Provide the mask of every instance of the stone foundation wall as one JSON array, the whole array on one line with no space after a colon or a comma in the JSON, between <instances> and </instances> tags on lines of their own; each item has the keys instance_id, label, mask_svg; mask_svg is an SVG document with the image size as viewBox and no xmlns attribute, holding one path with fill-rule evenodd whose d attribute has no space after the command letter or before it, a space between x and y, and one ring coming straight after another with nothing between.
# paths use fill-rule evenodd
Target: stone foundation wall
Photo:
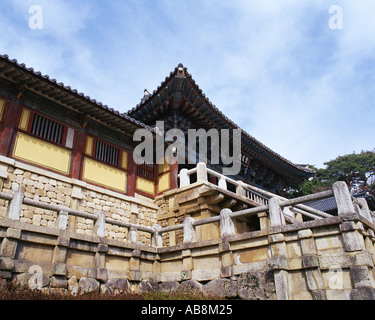
<instances>
[{"instance_id":1,"label":"stone foundation wall","mask_svg":"<svg viewBox=\"0 0 375 320\"><path fill-rule=\"evenodd\" d=\"M154 225L157 221L156 217L157 207L150 201L130 197L99 187L44 170L6 158L0 157L0 191L11 194L14 190L21 189L24 193L24 197L42 202L64 206L84 212L92 213L96 210L105 212L106 216L115 220L150 226ZM57 214L56 212L25 205L23 205L19 221L38 226L54 228L56 224ZM69 216L68 226L69 230L82 234L93 235L94 220ZM127 238L128 228L107 224L104 237L111 239L123 240ZM0 219L6 217L8 201L0 199ZM138 232L138 240L149 245L151 240L148 233Z\"/></svg>"},{"instance_id":2,"label":"stone foundation wall","mask_svg":"<svg viewBox=\"0 0 375 320\"><path fill-rule=\"evenodd\" d=\"M84 290L90 286L97 290L112 290L115 283L123 283L132 291L153 289L194 288L198 290L232 298L293 300L302 299L375 299L375 227L370 214L363 216L363 209L341 206L342 198L335 198L339 203L339 216L270 227L269 213L254 216L262 221L261 230L239 233L229 236L220 237L220 225L197 226L198 242L179 243L182 233L172 232L163 240L169 244L155 248L156 240L151 243L149 233L138 233L138 242L126 240L127 230L107 224L105 233L93 232L94 226L90 219L76 218L70 215L67 229L57 229L56 214L23 205L19 221L10 219L7 210L8 201L2 203L0 223L0 276L2 285L9 283L31 283L30 279L37 279L38 283L47 290L58 289L74 292L72 288ZM114 219L152 226L155 222L157 206L143 200L132 198L51 173L9 160L0 164L0 180L2 191L8 193L18 188L24 189L25 197L68 206L73 209L82 210L90 214L97 210L104 212L106 216ZM218 195L210 193L206 186L196 185L197 190L190 190L186 196L173 199L173 191L166 206L159 208L159 220L177 224L176 212L190 215L197 211L201 216L209 206L215 213L214 204L204 204L208 196L213 203ZM167 216L171 210L174 215Z\"/></svg>"},{"instance_id":3,"label":"stone foundation wall","mask_svg":"<svg viewBox=\"0 0 375 320\"><path fill-rule=\"evenodd\" d=\"M37 269L43 274L43 286L47 288L58 288L69 291L78 288L84 289L87 283L92 284L95 290L109 290L113 283L125 283L130 291L154 289L167 290L191 287L203 292L208 292L228 298L255 299L290 299L294 300L329 299L375 299L375 284L374 261L375 257L373 225L357 214L346 215L258 231L217 239L181 244L174 246L157 248L131 242L100 238L68 231L62 232L56 229L0 218L0 276L4 283L11 282L15 283L21 279L30 279Z\"/></svg>"}]
</instances>

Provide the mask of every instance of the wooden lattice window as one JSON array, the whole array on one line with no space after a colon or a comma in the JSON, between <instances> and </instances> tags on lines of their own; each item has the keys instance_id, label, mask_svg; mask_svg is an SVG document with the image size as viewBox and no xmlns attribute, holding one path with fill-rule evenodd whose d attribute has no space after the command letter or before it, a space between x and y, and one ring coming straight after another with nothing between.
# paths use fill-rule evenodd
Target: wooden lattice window
<instances>
[{"instance_id":1,"label":"wooden lattice window","mask_svg":"<svg viewBox=\"0 0 375 320\"><path fill-rule=\"evenodd\" d=\"M96 143L95 154L95 158L99 160L107 163L111 165L116 166L118 165L119 155L119 149L115 147L101 141L97 140Z\"/></svg>"},{"instance_id":2,"label":"wooden lattice window","mask_svg":"<svg viewBox=\"0 0 375 320\"><path fill-rule=\"evenodd\" d=\"M57 144L61 144L62 142L63 135L64 131L64 126L61 124L55 121L49 119L37 114L35 114L33 120L32 126L31 129L31 133L37 136L42 138L53 142Z\"/></svg>"},{"instance_id":3,"label":"wooden lattice window","mask_svg":"<svg viewBox=\"0 0 375 320\"><path fill-rule=\"evenodd\" d=\"M139 176L150 180L154 180L155 178L155 170L156 166L153 164L144 163L142 164L138 164L137 167L137 176Z\"/></svg>"}]
</instances>

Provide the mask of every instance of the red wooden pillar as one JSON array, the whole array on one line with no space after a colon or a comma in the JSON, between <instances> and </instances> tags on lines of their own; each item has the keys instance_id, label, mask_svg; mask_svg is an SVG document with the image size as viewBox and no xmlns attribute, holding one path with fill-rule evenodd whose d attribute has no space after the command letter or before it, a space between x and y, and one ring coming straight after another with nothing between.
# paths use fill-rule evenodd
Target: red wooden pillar
<instances>
[{"instance_id":1,"label":"red wooden pillar","mask_svg":"<svg viewBox=\"0 0 375 320\"><path fill-rule=\"evenodd\" d=\"M136 180L136 164L133 158L133 153L128 153L128 171L127 175L128 185L128 195L133 197L135 196Z\"/></svg>"},{"instance_id":2,"label":"red wooden pillar","mask_svg":"<svg viewBox=\"0 0 375 320\"><path fill-rule=\"evenodd\" d=\"M18 126L19 117L22 109L18 103L14 102L10 102L8 101L5 106L3 117L3 123L0 134L0 154L4 156L9 156L12 148L12 142L15 130Z\"/></svg>"},{"instance_id":3,"label":"red wooden pillar","mask_svg":"<svg viewBox=\"0 0 375 320\"><path fill-rule=\"evenodd\" d=\"M83 161L85 150L85 148L86 136L84 132L79 130L75 130L74 140L73 144L72 161L72 178L79 179L80 179L81 171L83 165Z\"/></svg>"}]
</instances>

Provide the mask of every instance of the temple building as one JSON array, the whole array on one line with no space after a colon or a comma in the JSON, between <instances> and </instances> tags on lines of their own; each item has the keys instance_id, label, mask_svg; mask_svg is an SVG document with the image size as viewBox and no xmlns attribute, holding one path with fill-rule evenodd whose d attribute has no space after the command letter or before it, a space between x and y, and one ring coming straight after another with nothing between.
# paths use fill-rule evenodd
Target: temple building
<instances>
[{"instance_id":1,"label":"temple building","mask_svg":"<svg viewBox=\"0 0 375 320\"><path fill-rule=\"evenodd\" d=\"M129 222L140 222L150 225L156 222L166 225L181 222L183 217L190 216L198 219L218 214L222 207L239 209L259 205L268 199L267 195L239 189L238 182L253 186L258 190L282 195L286 188L314 175L311 169L293 163L271 150L235 124L210 102L183 65L179 64L165 79L157 89L151 93L146 90L139 104L126 113L121 113L76 90L11 59L6 55L0 55L0 161L4 164L2 188L4 192L10 192L19 187L25 188L25 197L32 199L67 205L72 208L88 211L103 210L110 219L114 214ZM177 128L186 133L188 129L230 129L240 129L241 141L240 171L225 182L220 177L223 163L207 164L207 181L213 185L225 186L226 194L207 191L207 203L189 203L189 209L178 211L170 198L171 191L177 190L186 185L186 179L179 182L179 173L189 171L188 185L197 181L196 164L187 163L136 163L133 158L134 148L140 143L133 140L134 131L144 129L150 132L155 139L157 129L155 125L157 121L164 121L165 130ZM91 198L89 190L95 190L97 194L114 195L122 201L123 210L111 207L110 202ZM51 179L64 181L65 189L56 190L56 186L39 185L43 178L35 178L35 183L29 179L32 174L46 175ZM198 160L200 154L192 154L186 145L186 158ZM74 230L90 233L90 226L78 228L76 222ZM24 217L25 221L36 224L35 217L30 218ZM16 168L31 174L16 175ZM244 227L244 230L260 229L259 223L254 227ZM228 197L229 192L241 198ZM143 208L148 213L142 214L139 208ZM119 230L116 237L124 237ZM168 213L164 212L166 207L170 208Z\"/></svg>"},{"instance_id":2,"label":"temple building","mask_svg":"<svg viewBox=\"0 0 375 320\"><path fill-rule=\"evenodd\" d=\"M283 195L288 188L316 174L308 166L294 164L268 148L235 124L211 103L182 64L178 65L152 94L146 90L139 104L125 113L121 113L70 87L0 54L0 291L9 284L16 288L42 289L51 292L76 294L94 292L106 293L128 292L192 290L225 298L244 299L375 299L375 210L375 200L367 194L352 195L344 181L335 182L330 190L287 200ZM189 136L199 131L203 134ZM232 166L239 170L228 170Z\"/></svg>"},{"instance_id":3,"label":"temple building","mask_svg":"<svg viewBox=\"0 0 375 320\"><path fill-rule=\"evenodd\" d=\"M216 129L239 129L236 125L211 103L184 67L180 64L151 95L145 89L145 95L137 106L126 113L120 113L69 87L5 56L0 56L1 92L1 135L0 154L27 163L70 177L88 182L132 196L138 194L152 198L166 191L177 187L177 173L183 166L168 167L160 165L145 164L140 166L134 163L132 153L136 144L132 138L134 131L143 127L153 132L157 120L165 121L165 130L176 128L186 131L191 128ZM243 130L241 140L241 170L237 178L245 182L273 192L280 193L287 187L312 176L314 172L307 168L292 163L266 147ZM219 165L211 169L220 170Z\"/></svg>"}]
</instances>

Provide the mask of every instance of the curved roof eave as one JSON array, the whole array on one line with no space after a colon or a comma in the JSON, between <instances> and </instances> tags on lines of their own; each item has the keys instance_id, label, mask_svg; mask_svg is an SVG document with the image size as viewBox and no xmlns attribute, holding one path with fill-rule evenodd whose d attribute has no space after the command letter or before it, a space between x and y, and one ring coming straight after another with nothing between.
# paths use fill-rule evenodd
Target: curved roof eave
<instances>
[{"instance_id":1,"label":"curved roof eave","mask_svg":"<svg viewBox=\"0 0 375 320\"><path fill-rule=\"evenodd\" d=\"M254 144L258 146L262 149L266 156L271 157L275 161L281 162L297 173L298 176L303 176L306 178L315 175L315 171L311 169L306 166L300 166L283 157L266 146L259 141L241 128L231 120L211 102L188 72L186 67L184 67L184 71L186 78L190 81L192 86L194 87L196 91L217 116L230 125L232 128L241 130L245 137L248 141L249 145ZM138 105L127 112L128 115L133 115L161 92L165 86L173 80L177 73L177 69L183 65L179 64L165 79L151 94L141 100L141 101Z\"/></svg>"}]
</instances>

